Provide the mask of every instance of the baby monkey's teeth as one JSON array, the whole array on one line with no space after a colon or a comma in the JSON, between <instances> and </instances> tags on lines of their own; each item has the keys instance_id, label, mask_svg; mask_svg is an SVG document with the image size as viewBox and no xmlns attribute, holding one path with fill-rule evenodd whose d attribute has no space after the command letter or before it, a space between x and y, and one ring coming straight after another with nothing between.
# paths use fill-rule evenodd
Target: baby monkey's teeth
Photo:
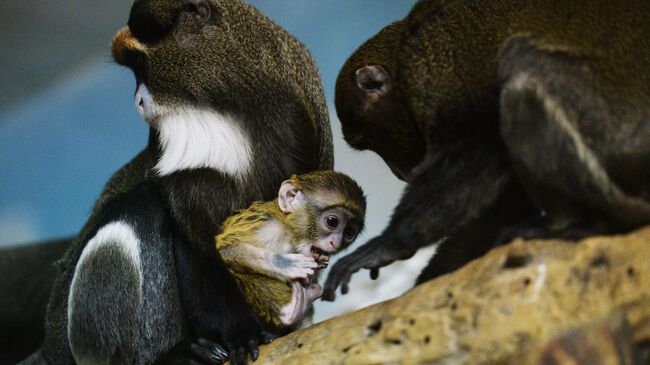
<instances>
[{"instance_id":1,"label":"baby monkey's teeth","mask_svg":"<svg viewBox=\"0 0 650 365\"><path fill-rule=\"evenodd\" d=\"M311 253L314 258L318 260L321 256L326 255L327 255L327 252L323 250L318 247L314 246L312 246L311 249Z\"/></svg>"}]
</instances>

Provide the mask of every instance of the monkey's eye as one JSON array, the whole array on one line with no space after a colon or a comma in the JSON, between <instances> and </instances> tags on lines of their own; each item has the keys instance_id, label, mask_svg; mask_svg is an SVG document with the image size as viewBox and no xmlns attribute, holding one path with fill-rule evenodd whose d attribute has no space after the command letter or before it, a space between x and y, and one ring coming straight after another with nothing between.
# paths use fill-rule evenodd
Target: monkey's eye
<instances>
[{"instance_id":1,"label":"monkey's eye","mask_svg":"<svg viewBox=\"0 0 650 365\"><path fill-rule=\"evenodd\" d=\"M349 226L345 228L343 233L346 240L350 241L354 239L356 236L356 229L350 226Z\"/></svg>"},{"instance_id":2,"label":"monkey's eye","mask_svg":"<svg viewBox=\"0 0 650 365\"><path fill-rule=\"evenodd\" d=\"M333 216L330 216L326 218L326 223L328 227L332 229L336 229L337 228L339 223L339 219L337 217Z\"/></svg>"},{"instance_id":3,"label":"monkey's eye","mask_svg":"<svg viewBox=\"0 0 650 365\"><path fill-rule=\"evenodd\" d=\"M211 9L209 4L207 0L188 0L184 7L184 12L192 15L205 21L209 20L211 17Z\"/></svg>"}]
</instances>

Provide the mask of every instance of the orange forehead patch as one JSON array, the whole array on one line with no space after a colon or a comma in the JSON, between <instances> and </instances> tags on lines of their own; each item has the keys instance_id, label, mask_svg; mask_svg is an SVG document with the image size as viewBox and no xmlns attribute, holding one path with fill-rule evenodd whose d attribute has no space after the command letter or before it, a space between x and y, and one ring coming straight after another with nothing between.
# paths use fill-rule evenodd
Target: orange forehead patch
<instances>
[{"instance_id":1,"label":"orange forehead patch","mask_svg":"<svg viewBox=\"0 0 650 365\"><path fill-rule=\"evenodd\" d=\"M125 53L127 51L138 51L147 54L147 47L136 39L132 34L128 26L125 26L117 32L112 41L111 51L114 59L119 63L124 59Z\"/></svg>"}]
</instances>

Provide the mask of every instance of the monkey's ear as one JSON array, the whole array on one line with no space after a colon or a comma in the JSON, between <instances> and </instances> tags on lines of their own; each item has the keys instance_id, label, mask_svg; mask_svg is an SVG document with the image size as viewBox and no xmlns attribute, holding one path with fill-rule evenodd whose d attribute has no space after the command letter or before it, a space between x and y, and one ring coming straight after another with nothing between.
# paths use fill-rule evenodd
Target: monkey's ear
<instances>
[{"instance_id":1,"label":"monkey's ear","mask_svg":"<svg viewBox=\"0 0 650 365\"><path fill-rule=\"evenodd\" d=\"M282 212L287 213L292 211L300 204L301 204L304 198L302 192L295 187L291 180L285 180L281 185L278 196L278 204Z\"/></svg>"}]
</instances>

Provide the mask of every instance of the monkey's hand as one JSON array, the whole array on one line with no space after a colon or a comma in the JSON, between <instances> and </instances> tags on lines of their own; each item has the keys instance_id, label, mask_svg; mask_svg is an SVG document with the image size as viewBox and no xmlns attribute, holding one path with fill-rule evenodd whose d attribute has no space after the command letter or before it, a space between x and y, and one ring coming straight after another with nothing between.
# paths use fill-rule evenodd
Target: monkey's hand
<instances>
[{"instance_id":1,"label":"monkey's hand","mask_svg":"<svg viewBox=\"0 0 650 365\"><path fill-rule=\"evenodd\" d=\"M304 282L308 282L314 274L319 265L313 257L300 254L279 254L272 257L272 264L284 280L300 280Z\"/></svg>"},{"instance_id":2,"label":"monkey's hand","mask_svg":"<svg viewBox=\"0 0 650 365\"><path fill-rule=\"evenodd\" d=\"M228 358L228 354L222 346L209 340L203 338L191 337L179 343L166 353L162 354L154 363L156 365L170 365L193 364L203 364L216 365L223 364Z\"/></svg>"},{"instance_id":3,"label":"monkey's hand","mask_svg":"<svg viewBox=\"0 0 650 365\"><path fill-rule=\"evenodd\" d=\"M322 255L321 254L317 260L316 260L318 264L318 269L322 269L327 268L329 264L330 256Z\"/></svg>"},{"instance_id":4,"label":"monkey's hand","mask_svg":"<svg viewBox=\"0 0 650 365\"><path fill-rule=\"evenodd\" d=\"M407 246L399 244L386 235L381 235L372 239L365 244L336 262L330 271L323 290L322 300L329 301L334 301L336 297L336 289L341 285L341 293L346 295L349 290L348 285L353 274L363 268L370 270L370 275L373 280L377 278L379 274L379 268L386 266L397 260L407 259L413 256L417 250Z\"/></svg>"},{"instance_id":5,"label":"monkey's hand","mask_svg":"<svg viewBox=\"0 0 650 365\"><path fill-rule=\"evenodd\" d=\"M255 336L245 338L249 338L248 342L242 346L242 344L224 343L224 347L229 350L228 355L231 365L244 365L248 364L248 355L250 354L251 360L256 361L259 355L259 350L258 346L261 344L270 344L277 336L267 332L262 331Z\"/></svg>"}]
</instances>

